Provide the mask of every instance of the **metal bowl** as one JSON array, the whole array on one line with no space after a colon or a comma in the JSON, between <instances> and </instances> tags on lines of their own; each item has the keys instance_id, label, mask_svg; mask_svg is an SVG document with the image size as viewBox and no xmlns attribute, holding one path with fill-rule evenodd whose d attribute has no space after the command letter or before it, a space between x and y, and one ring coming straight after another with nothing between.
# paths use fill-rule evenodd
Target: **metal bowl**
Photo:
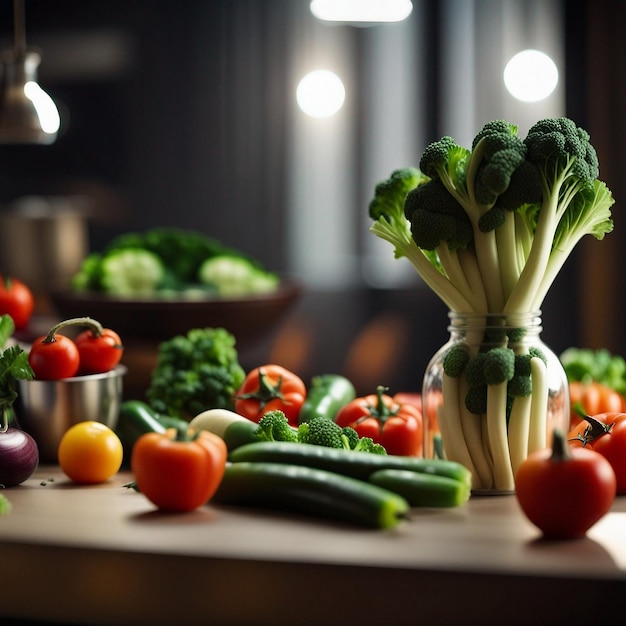
<instances>
[{"instance_id":1,"label":"metal bowl","mask_svg":"<svg viewBox=\"0 0 626 626\"><path fill-rule=\"evenodd\" d=\"M126 366L118 365L115 369L107 373L78 376L55 381L43 381L39 380L19 381L18 397L15 403L15 416L19 427L31 435L38 445L41 462L57 462L57 452L59 443L64 433L73 425L82 421L100 421L114 430L117 425L119 408L122 401L123 378L127 371Z\"/></svg>"}]
</instances>

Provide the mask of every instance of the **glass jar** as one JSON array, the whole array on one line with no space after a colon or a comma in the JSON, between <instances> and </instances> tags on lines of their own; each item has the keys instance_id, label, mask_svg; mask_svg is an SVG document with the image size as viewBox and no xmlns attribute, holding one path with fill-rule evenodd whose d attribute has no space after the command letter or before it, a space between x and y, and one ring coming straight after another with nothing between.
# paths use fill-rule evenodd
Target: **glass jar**
<instances>
[{"instance_id":1,"label":"glass jar","mask_svg":"<svg viewBox=\"0 0 626 626\"><path fill-rule=\"evenodd\" d=\"M426 368L422 391L424 422L424 457L441 456L461 463L470 469L473 479L473 494L500 494L513 493L515 489L514 477L518 467L531 451L551 446L552 431L557 428L567 433L570 416L569 388L566 374L556 354L545 345L539 336L542 330L540 312L510 315L498 314L470 314L450 312L449 341L437 351Z\"/></svg>"}]
</instances>

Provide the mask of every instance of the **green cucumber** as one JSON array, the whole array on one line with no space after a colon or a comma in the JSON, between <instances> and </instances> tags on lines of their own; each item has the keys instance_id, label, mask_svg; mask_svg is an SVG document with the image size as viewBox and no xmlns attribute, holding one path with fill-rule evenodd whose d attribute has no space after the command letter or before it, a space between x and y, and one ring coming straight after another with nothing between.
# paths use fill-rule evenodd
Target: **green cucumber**
<instances>
[{"instance_id":1,"label":"green cucumber","mask_svg":"<svg viewBox=\"0 0 626 626\"><path fill-rule=\"evenodd\" d=\"M432 475L444 476L464 483L471 487L471 472L460 463L443 459L427 459L419 457L388 455L381 455L364 452L330 448L316 445L285 442L256 442L241 446L229 454L229 460L235 463L244 461L251 462L273 462L314 467L363 480L367 480L375 471L385 469L402 469Z\"/></svg>"},{"instance_id":2,"label":"green cucumber","mask_svg":"<svg viewBox=\"0 0 626 626\"><path fill-rule=\"evenodd\" d=\"M412 507L454 507L462 505L470 499L471 487L466 483L443 476L433 475L408 470L388 469L375 471L369 478L370 482L399 494L407 500Z\"/></svg>"},{"instance_id":3,"label":"green cucumber","mask_svg":"<svg viewBox=\"0 0 626 626\"><path fill-rule=\"evenodd\" d=\"M263 507L313 515L380 529L394 528L410 511L409 503L400 495L373 484L338 474L305 466L276 463L254 463L242 462L228 465L218 489L210 501L215 503Z\"/></svg>"},{"instance_id":4,"label":"green cucumber","mask_svg":"<svg viewBox=\"0 0 626 626\"><path fill-rule=\"evenodd\" d=\"M258 428L258 424L246 418L245 421L237 421L230 424L225 430L222 437L225 442L229 452L246 444L258 441L256 433Z\"/></svg>"},{"instance_id":5,"label":"green cucumber","mask_svg":"<svg viewBox=\"0 0 626 626\"><path fill-rule=\"evenodd\" d=\"M123 456L125 465L129 463L133 447L138 438L146 433L152 432L165 433L166 427L159 421L158 417L151 407L145 403L137 400L126 400L120 406L115 431L121 441L123 449Z\"/></svg>"},{"instance_id":6,"label":"green cucumber","mask_svg":"<svg viewBox=\"0 0 626 626\"><path fill-rule=\"evenodd\" d=\"M313 377L305 400L299 412L298 419L299 424L307 422L316 417L325 417L334 420L339 410L356 397L356 391L351 381L344 376L333 374L324 374Z\"/></svg>"}]
</instances>

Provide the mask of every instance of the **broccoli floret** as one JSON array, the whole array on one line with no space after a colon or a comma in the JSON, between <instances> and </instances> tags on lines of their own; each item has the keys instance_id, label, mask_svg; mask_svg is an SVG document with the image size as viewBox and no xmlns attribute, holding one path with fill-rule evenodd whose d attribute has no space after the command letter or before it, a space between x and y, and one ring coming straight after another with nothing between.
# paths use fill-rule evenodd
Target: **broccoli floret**
<instances>
[{"instance_id":1,"label":"broccoli floret","mask_svg":"<svg viewBox=\"0 0 626 626\"><path fill-rule=\"evenodd\" d=\"M482 214L478 221L478 225L481 232L488 232L500 227L504 224L506 217L504 210L500 205L495 205Z\"/></svg>"},{"instance_id":2,"label":"broccoli floret","mask_svg":"<svg viewBox=\"0 0 626 626\"><path fill-rule=\"evenodd\" d=\"M157 364L153 370L150 385L146 393L149 403L156 412L189 420L201 412L211 408L221 408L234 409L234 395L245 379L245 372L239 363L234 336L223 328L191 329L186 335L180 335L161 343L158 349Z\"/></svg>"},{"instance_id":3,"label":"broccoli floret","mask_svg":"<svg viewBox=\"0 0 626 626\"><path fill-rule=\"evenodd\" d=\"M411 233L417 245L426 250L433 250L443 243L452 251L466 248L472 240L473 234L471 223L463 208L459 203L448 191L441 179L435 178L418 186L407 194L404 209L405 215L411 224Z\"/></svg>"},{"instance_id":4,"label":"broccoli floret","mask_svg":"<svg viewBox=\"0 0 626 626\"><path fill-rule=\"evenodd\" d=\"M469 359L466 366L466 380L470 387L480 387L486 385L486 382L484 374L484 364L486 353L484 352L478 352Z\"/></svg>"},{"instance_id":5,"label":"broccoli floret","mask_svg":"<svg viewBox=\"0 0 626 626\"><path fill-rule=\"evenodd\" d=\"M287 418L284 412L279 410L273 410L265 413L258 422L258 426L256 432L257 439L261 441L280 441L295 442L298 440L297 433L297 429L290 426Z\"/></svg>"},{"instance_id":6,"label":"broccoli floret","mask_svg":"<svg viewBox=\"0 0 626 626\"><path fill-rule=\"evenodd\" d=\"M465 167L470 154L469 150L457 144L451 136L445 136L428 145L423 152L419 164L419 169L428 177L434 179L441 179L444 185L449 189L463 190L465 183Z\"/></svg>"},{"instance_id":7,"label":"broccoli floret","mask_svg":"<svg viewBox=\"0 0 626 626\"><path fill-rule=\"evenodd\" d=\"M539 348L535 346L533 346L529 348L529 353L531 357L536 357L542 360L545 365L547 365L547 358L544 352Z\"/></svg>"},{"instance_id":8,"label":"broccoli floret","mask_svg":"<svg viewBox=\"0 0 626 626\"><path fill-rule=\"evenodd\" d=\"M342 428L331 419L324 417L316 417L299 425L298 430L298 440L303 443L318 445L331 448L342 449L346 447L342 438Z\"/></svg>"},{"instance_id":9,"label":"broccoli floret","mask_svg":"<svg viewBox=\"0 0 626 626\"><path fill-rule=\"evenodd\" d=\"M345 447L349 449L355 449L359 444L360 438L356 430L351 427L347 426L342 428L342 435Z\"/></svg>"},{"instance_id":10,"label":"broccoli floret","mask_svg":"<svg viewBox=\"0 0 626 626\"><path fill-rule=\"evenodd\" d=\"M467 392L464 401L466 407L469 412L478 415L486 413L487 409L487 398L488 394L486 385L480 385L482 386L470 387Z\"/></svg>"},{"instance_id":11,"label":"broccoli floret","mask_svg":"<svg viewBox=\"0 0 626 626\"><path fill-rule=\"evenodd\" d=\"M507 389L507 393L513 397L526 397L530 395L532 391L532 381L529 375L516 375L508 382Z\"/></svg>"},{"instance_id":12,"label":"broccoli floret","mask_svg":"<svg viewBox=\"0 0 626 626\"><path fill-rule=\"evenodd\" d=\"M504 192L499 195L497 203L505 209L512 211L517 210L527 205L535 205L541 202L543 194L539 170L535 164L527 160L523 160L510 176L510 180L508 186Z\"/></svg>"},{"instance_id":13,"label":"broccoli floret","mask_svg":"<svg viewBox=\"0 0 626 626\"><path fill-rule=\"evenodd\" d=\"M372 438L368 437L361 437L359 440L358 445L352 450L366 452L380 455L386 455L387 453L386 449L380 444L374 442Z\"/></svg>"},{"instance_id":14,"label":"broccoli floret","mask_svg":"<svg viewBox=\"0 0 626 626\"><path fill-rule=\"evenodd\" d=\"M131 297L152 296L158 288L165 276L165 266L157 255L147 250L138 248L127 248L108 253L101 259L101 282L103 291L110 295L125 297Z\"/></svg>"},{"instance_id":15,"label":"broccoli floret","mask_svg":"<svg viewBox=\"0 0 626 626\"><path fill-rule=\"evenodd\" d=\"M459 378L467 366L470 356L467 347L462 344L455 344L447 351L443 359L443 369L446 375L453 378Z\"/></svg>"},{"instance_id":16,"label":"broccoli floret","mask_svg":"<svg viewBox=\"0 0 626 626\"><path fill-rule=\"evenodd\" d=\"M277 274L266 271L255 262L249 259L228 254L224 254L206 259L202 264L198 272L198 277L201 283L212 288L222 297L235 297L253 294L268 293L276 290L279 283L279 278Z\"/></svg>"},{"instance_id":17,"label":"broccoli floret","mask_svg":"<svg viewBox=\"0 0 626 626\"><path fill-rule=\"evenodd\" d=\"M102 291L102 254L95 252L88 255L82 262L76 274L73 275L70 282L70 286L72 290L77 292L94 291Z\"/></svg>"},{"instance_id":18,"label":"broccoli floret","mask_svg":"<svg viewBox=\"0 0 626 626\"><path fill-rule=\"evenodd\" d=\"M496 385L511 380L514 374L515 368L515 354L512 349L504 347L497 347L489 350L484 353L483 369L486 385Z\"/></svg>"}]
</instances>

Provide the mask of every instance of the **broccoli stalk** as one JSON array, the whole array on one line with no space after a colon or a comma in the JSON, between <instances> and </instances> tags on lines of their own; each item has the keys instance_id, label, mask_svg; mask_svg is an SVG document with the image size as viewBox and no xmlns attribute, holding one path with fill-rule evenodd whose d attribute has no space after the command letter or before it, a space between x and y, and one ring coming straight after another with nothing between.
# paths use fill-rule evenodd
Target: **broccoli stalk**
<instances>
[{"instance_id":1,"label":"broccoli stalk","mask_svg":"<svg viewBox=\"0 0 626 626\"><path fill-rule=\"evenodd\" d=\"M523 140L515 126L501 119L487 123L475 137L470 150L460 146L448 135L426 146L417 168L397 169L388 180L378 185L369 209L372 233L393 244L396 258L406 257L427 284L454 313L504 316L515 325L533 311L539 311L550 288L576 245L587 234L600 240L613 229L611 210L614 200L608 187L599 178L598 159L587 132L567 118L548 118L535 123ZM526 453L545 443L548 383L545 363L520 342L513 352L524 359L528 370L500 380L477 381L475 376L497 353L485 358L494 346L490 340L467 335L466 340L474 349L461 374L445 373L443 379L444 402L440 421L446 454L473 469L475 483L490 487L489 480L502 489L510 488L512 473ZM498 348L509 350L506 339ZM510 354L506 368L510 373Z\"/></svg>"}]
</instances>

